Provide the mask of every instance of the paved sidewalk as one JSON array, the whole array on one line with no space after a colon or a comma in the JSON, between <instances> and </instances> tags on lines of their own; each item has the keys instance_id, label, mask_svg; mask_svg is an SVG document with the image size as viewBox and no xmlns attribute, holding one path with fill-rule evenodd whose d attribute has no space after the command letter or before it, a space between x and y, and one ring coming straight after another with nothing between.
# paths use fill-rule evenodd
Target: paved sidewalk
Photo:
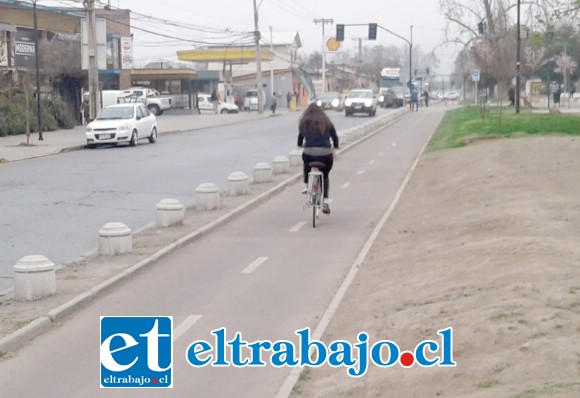
<instances>
[{"instance_id":1,"label":"paved sidewalk","mask_svg":"<svg viewBox=\"0 0 580 398\"><path fill-rule=\"evenodd\" d=\"M85 126L77 126L72 129L43 132L43 141L38 140L38 133L31 133L27 143L27 135L22 135L0 137L0 163L51 155L84 148L86 144L85 131ZM272 115L269 111L259 115L255 112L241 112L237 114L211 115L204 114L200 115L176 115L166 114L157 117L158 131L159 135L200 129L243 122L261 118L273 117L281 114Z\"/></svg>"}]
</instances>

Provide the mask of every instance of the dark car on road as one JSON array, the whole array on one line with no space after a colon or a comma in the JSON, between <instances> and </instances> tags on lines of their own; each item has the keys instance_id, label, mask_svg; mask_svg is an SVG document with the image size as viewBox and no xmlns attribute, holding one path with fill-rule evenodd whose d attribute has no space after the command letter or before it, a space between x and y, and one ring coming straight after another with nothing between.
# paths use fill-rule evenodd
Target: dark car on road
<instances>
[{"instance_id":1,"label":"dark car on road","mask_svg":"<svg viewBox=\"0 0 580 398\"><path fill-rule=\"evenodd\" d=\"M325 92L327 93L322 93L318 95L317 101L317 105L321 107L326 110L331 109L337 111L343 111L343 101L340 93L336 92Z\"/></svg>"},{"instance_id":2,"label":"dark car on road","mask_svg":"<svg viewBox=\"0 0 580 398\"><path fill-rule=\"evenodd\" d=\"M390 90L395 94L396 100L396 107L400 107L404 106L406 102L406 96L405 98L406 93L408 96L409 92L410 91L406 88L402 86L395 86L388 89Z\"/></svg>"},{"instance_id":3,"label":"dark car on road","mask_svg":"<svg viewBox=\"0 0 580 398\"><path fill-rule=\"evenodd\" d=\"M403 106L403 101L397 97L396 93L392 90L388 88L381 88L378 97L378 101L379 105L383 108L397 108Z\"/></svg>"}]
</instances>

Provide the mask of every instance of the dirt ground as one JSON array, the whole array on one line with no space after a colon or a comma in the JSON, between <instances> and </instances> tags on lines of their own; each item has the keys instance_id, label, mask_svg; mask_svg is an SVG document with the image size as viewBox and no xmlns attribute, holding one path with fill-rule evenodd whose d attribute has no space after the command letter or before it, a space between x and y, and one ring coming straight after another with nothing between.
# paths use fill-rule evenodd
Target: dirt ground
<instances>
[{"instance_id":1,"label":"dirt ground","mask_svg":"<svg viewBox=\"0 0 580 398\"><path fill-rule=\"evenodd\" d=\"M428 153L423 156L391 218L386 223L324 335L324 341L345 340L355 343L358 332L367 331L371 340L393 340L404 350L412 349L425 338L440 341L437 330L453 327L453 358L457 363L456 368L403 368L398 365L385 369L372 366L363 378L349 378L344 368L323 367L305 370L294 390L293 398L316 397L518 397L580 397L580 140L569 137L482 140L460 149ZM159 249L154 244L172 239L198 227L216 214L187 217L182 229L151 230L137 241L135 254L127 257L91 259L101 265L95 267L82 263L58 272L59 295L41 302L19 304L8 297L0 298L0 338L129 265L135 263L135 256L146 256ZM221 214L234 208L247 197L225 199ZM258 194L280 181L253 188Z\"/></svg>"},{"instance_id":2,"label":"dirt ground","mask_svg":"<svg viewBox=\"0 0 580 398\"><path fill-rule=\"evenodd\" d=\"M500 139L475 143L460 149L428 153L421 160L392 216L386 223L323 337L326 343L340 339L356 343L359 331L369 332L370 341L393 340L403 350L413 350L418 343L426 339L441 341L438 330L453 326L453 358L458 365L454 368L414 366L406 369L398 365L388 368L371 367L364 377L356 379L347 376L345 368L322 367L304 370L292 397L506 397L580 397L580 140L569 137L541 137L517 139Z\"/></svg>"}]
</instances>

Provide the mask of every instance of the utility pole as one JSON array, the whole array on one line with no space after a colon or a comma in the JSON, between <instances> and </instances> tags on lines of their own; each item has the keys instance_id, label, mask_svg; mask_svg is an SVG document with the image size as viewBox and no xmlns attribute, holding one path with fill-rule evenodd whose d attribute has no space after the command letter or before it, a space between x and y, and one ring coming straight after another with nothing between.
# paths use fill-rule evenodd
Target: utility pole
<instances>
[{"instance_id":1,"label":"utility pole","mask_svg":"<svg viewBox=\"0 0 580 398\"><path fill-rule=\"evenodd\" d=\"M362 62L362 41L363 41L367 40L366 36L365 38L352 38L353 41L358 41L358 58L359 62Z\"/></svg>"},{"instance_id":2,"label":"utility pole","mask_svg":"<svg viewBox=\"0 0 580 398\"><path fill-rule=\"evenodd\" d=\"M325 24L329 24L332 25L334 21L331 19L327 19L324 18L320 19L314 19L314 23L316 24L321 23L322 25L322 93L326 92L326 83L325 72L326 67L325 54Z\"/></svg>"},{"instance_id":3,"label":"utility pole","mask_svg":"<svg viewBox=\"0 0 580 398\"><path fill-rule=\"evenodd\" d=\"M88 52L89 62L88 66L89 80L89 119L94 121L99 109L99 82L97 60L96 20L95 7L95 0L83 0L84 6L87 12L88 44Z\"/></svg>"},{"instance_id":4,"label":"utility pole","mask_svg":"<svg viewBox=\"0 0 580 398\"><path fill-rule=\"evenodd\" d=\"M517 0L517 34L516 69L516 77L515 100L515 108L516 114L520 114L520 54L521 50L520 15L520 0Z\"/></svg>"},{"instance_id":5,"label":"utility pole","mask_svg":"<svg viewBox=\"0 0 580 398\"><path fill-rule=\"evenodd\" d=\"M41 90L39 64L40 55L39 46L38 34L37 7L37 1L35 0L33 2L33 18L34 32L35 54L36 95L37 99L37 111L38 133L38 140L43 142L43 126L42 122L41 99Z\"/></svg>"},{"instance_id":6,"label":"utility pole","mask_svg":"<svg viewBox=\"0 0 580 398\"><path fill-rule=\"evenodd\" d=\"M274 78L272 61L270 61L270 90L271 98L273 98L274 94ZM273 55L274 54L273 47L273 39L272 26L269 27L270 31L270 51Z\"/></svg>"},{"instance_id":7,"label":"utility pole","mask_svg":"<svg viewBox=\"0 0 580 398\"><path fill-rule=\"evenodd\" d=\"M263 113L263 97L262 93L263 89L262 78L261 59L260 40L260 36L258 18L258 8L256 4L256 0L253 0L254 14L254 31L256 51L256 76L258 95L258 113L261 114Z\"/></svg>"}]
</instances>

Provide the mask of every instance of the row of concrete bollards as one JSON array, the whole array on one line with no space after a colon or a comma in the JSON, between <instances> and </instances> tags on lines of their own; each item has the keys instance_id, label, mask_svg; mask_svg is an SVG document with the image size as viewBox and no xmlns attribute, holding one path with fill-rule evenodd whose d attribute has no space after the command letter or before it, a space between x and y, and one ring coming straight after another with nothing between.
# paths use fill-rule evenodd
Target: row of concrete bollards
<instances>
[{"instance_id":1,"label":"row of concrete bollards","mask_svg":"<svg viewBox=\"0 0 580 398\"><path fill-rule=\"evenodd\" d=\"M55 264L44 255L30 255L21 258L14 267L15 275L14 290L16 300L33 301L54 295L56 291L56 279ZM129 253L133 251L132 230L122 222L111 222L104 225L98 232L99 254L105 256ZM293 151L289 157L283 156L278 156L273 160L272 165L265 163L259 163L254 166L253 173L253 183L264 183L272 181L274 175L279 174L289 173L291 160L293 165L301 164L301 151ZM176 199L164 198L156 206L155 223L157 227L162 228L183 224L185 213L185 206ZM195 199L195 208L199 211L216 210L220 208L220 189L214 183L202 183L196 188ZM228 196L248 195L250 191L250 178L245 172L237 171L228 176Z\"/></svg>"},{"instance_id":2,"label":"row of concrete bollards","mask_svg":"<svg viewBox=\"0 0 580 398\"><path fill-rule=\"evenodd\" d=\"M15 281L14 286L16 299L30 301L41 299L56 294L56 281L55 264L43 255L30 255L21 258L14 267L15 273ZM118 255L132 252L133 247L132 240L132 230L122 222L111 222L106 224L98 231L99 239L99 254L104 255ZM271 182L274 175L288 173L292 167L302 166L302 153L301 149L295 149L287 156L276 156L271 165L267 163L259 163L254 166L253 173L253 183L259 183ZM156 213L155 222L157 227L163 228L184 223L185 207L178 200L170 198L164 198L156 206ZM372 120L360 126L339 133L340 142L343 147L352 141L356 141L397 118L400 114L405 113L406 108ZM202 183L196 188L195 197L195 208L199 211L205 211L216 210L220 208L220 189L214 183ZM229 174L227 191L230 196L247 195L250 191L250 180L248 175L240 171Z\"/></svg>"}]
</instances>

